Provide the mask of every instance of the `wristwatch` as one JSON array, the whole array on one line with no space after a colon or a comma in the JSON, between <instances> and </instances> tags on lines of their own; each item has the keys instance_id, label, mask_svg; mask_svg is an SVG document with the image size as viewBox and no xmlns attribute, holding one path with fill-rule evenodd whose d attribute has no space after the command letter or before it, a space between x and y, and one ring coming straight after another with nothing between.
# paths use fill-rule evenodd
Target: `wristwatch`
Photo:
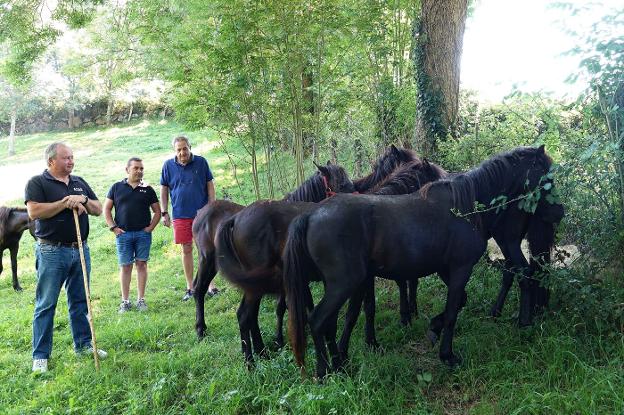
<instances>
[{"instance_id":1,"label":"wristwatch","mask_svg":"<svg viewBox=\"0 0 624 415\"><path fill-rule=\"evenodd\" d=\"M82 201L81 204L86 205L88 203L89 199L87 195L83 195L85 199L84 199L83 203Z\"/></svg>"},{"instance_id":2,"label":"wristwatch","mask_svg":"<svg viewBox=\"0 0 624 415\"><path fill-rule=\"evenodd\" d=\"M161 214L161 216L168 215L168 211L162 211Z\"/></svg>"},{"instance_id":3,"label":"wristwatch","mask_svg":"<svg viewBox=\"0 0 624 415\"><path fill-rule=\"evenodd\" d=\"M116 224L110 227L109 228L110 231L114 231L115 228L118 228L118 224L117 226Z\"/></svg>"}]
</instances>

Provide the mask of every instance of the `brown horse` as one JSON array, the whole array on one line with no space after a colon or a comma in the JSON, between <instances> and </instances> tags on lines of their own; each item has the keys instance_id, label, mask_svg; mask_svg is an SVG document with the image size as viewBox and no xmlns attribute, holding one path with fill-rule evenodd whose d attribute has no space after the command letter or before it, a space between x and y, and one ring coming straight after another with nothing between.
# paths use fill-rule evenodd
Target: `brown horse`
<instances>
[{"instance_id":1,"label":"brown horse","mask_svg":"<svg viewBox=\"0 0 624 415\"><path fill-rule=\"evenodd\" d=\"M200 340L204 337L206 328L205 319L205 297L210 283L214 278L218 270L215 252L215 243L216 233L220 224L245 208L245 206L224 200L218 200L205 206L199 210L193 225L193 235L199 254L199 262L194 284L194 295L196 307L196 322L195 327L197 335ZM318 171L304 182L301 186L284 198L285 201L303 201L318 202L337 192L353 192L353 184L342 167L328 163L326 166L317 166ZM281 306L285 310L286 304L278 304L278 313Z\"/></svg>"},{"instance_id":2,"label":"brown horse","mask_svg":"<svg viewBox=\"0 0 624 415\"><path fill-rule=\"evenodd\" d=\"M273 294L283 298L282 268L281 256L289 224L296 216L313 211L324 204L308 203L291 203L270 201L254 203L223 223L217 235L217 259L222 275L232 283L243 290L244 295L237 313L241 335L241 343L246 362L250 365L253 361L253 353L262 354L264 350L264 345L258 324L258 311L261 300L265 294ZM439 179L444 172L436 166L425 161L415 160L402 166L383 182L373 189L376 193L387 195L405 192L413 192L426 183ZM367 323L366 340L368 344L375 346L373 326L374 314L374 303L367 306ZM281 339L281 331L283 312L278 315L278 331L275 336ZM311 306L311 294L308 293L308 305Z\"/></svg>"},{"instance_id":3,"label":"brown horse","mask_svg":"<svg viewBox=\"0 0 624 415\"><path fill-rule=\"evenodd\" d=\"M194 295L196 307L196 330L199 340L205 336L205 297L210 283L217 272L214 241L218 226L224 221L243 209L243 205L225 200L221 200L209 204L199 210L193 224L193 236L199 252L198 267L194 283ZM390 145L386 150L375 162L371 173L353 183L357 191L364 192L382 181L399 166L417 159L414 151ZM325 189L320 185L321 181L315 180L313 191L309 180L283 199L290 201L319 201L341 187L340 183L323 182ZM282 324L286 306L284 298L280 296L277 306L278 325L276 335L276 344L283 345Z\"/></svg>"},{"instance_id":4,"label":"brown horse","mask_svg":"<svg viewBox=\"0 0 624 415\"><path fill-rule=\"evenodd\" d=\"M7 207L0 207L0 275L3 269L1 258L4 250L8 248L10 253L12 276L12 284L15 291L21 291L22 289L19 283L17 275L17 256L19 248L19 242L25 229L29 229L32 236L34 237L34 230L35 222L30 220L27 212L25 208Z\"/></svg>"}]
</instances>

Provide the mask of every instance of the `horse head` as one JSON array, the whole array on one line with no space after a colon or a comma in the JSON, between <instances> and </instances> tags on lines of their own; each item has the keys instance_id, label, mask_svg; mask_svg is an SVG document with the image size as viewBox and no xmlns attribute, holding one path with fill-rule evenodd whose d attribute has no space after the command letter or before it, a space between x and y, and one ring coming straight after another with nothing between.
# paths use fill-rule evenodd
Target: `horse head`
<instances>
[{"instance_id":1,"label":"horse head","mask_svg":"<svg viewBox=\"0 0 624 415\"><path fill-rule=\"evenodd\" d=\"M324 183L326 183L326 190L328 194L333 193L352 193L356 191L353 183L343 167L333 164L329 160L326 165L319 165L314 163L318 170L318 174L323 178Z\"/></svg>"}]
</instances>

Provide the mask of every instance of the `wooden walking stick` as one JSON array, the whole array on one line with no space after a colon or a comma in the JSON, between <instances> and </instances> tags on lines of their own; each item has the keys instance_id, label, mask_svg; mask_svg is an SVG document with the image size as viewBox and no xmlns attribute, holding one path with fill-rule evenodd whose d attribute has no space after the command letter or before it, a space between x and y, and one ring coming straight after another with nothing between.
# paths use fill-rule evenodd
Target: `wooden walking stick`
<instances>
[{"instance_id":1,"label":"wooden walking stick","mask_svg":"<svg viewBox=\"0 0 624 415\"><path fill-rule=\"evenodd\" d=\"M92 346L96 370L98 372L100 367L99 360L99 356L97 352L96 336L94 326L92 308L90 298L90 292L87 275L87 270L79 224L79 221L77 209L73 209L73 213L76 229L77 240L79 251L83 275L83 280L88 310L88 318L92 339Z\"/></svg>"}]
</instances>

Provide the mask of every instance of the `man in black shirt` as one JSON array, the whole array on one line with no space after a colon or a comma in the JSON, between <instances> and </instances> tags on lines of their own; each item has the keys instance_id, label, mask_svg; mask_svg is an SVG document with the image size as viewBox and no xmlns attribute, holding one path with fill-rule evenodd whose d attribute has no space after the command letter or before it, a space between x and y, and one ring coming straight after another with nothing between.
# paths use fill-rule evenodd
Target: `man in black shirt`
<instances>
[{"instance_id":1,"label":"man in black shirt","mask_svg":"<svg viewBox=\"0 0 624 415\"><path fill-rule=\"evenodd\" d=\"M35 220L36 227L35 232L38 242L36 246L37 281L33 327L33 372L46 372L52 349L54 315L61 287L65 283L69 312L70 325L76 353L92 352L90 328L87 317L87 305L75 225L72 210L76 209L78 213L80 232L83 239L83 248L88 275L90 273L90 256L87 241L89 234L89 223L87 214L97 216L101 215L102 207L95 194L86 181L80 177L71 175L74 166L73 151L64 143L57 142L49 145L46 149L44 155L48 168L41 174L30 179L25 189L25 201L30 218ZM105 358L107 354L102 350L98 350L99 358Z\"/></svg>"},{"instance_id":2,"label":"man in black shirt","mask_svg":"<svg viewBox=\"0 0 624 415\"><path fill-rule=\"evenodd\" d=\"M131 310L132 305L129 300L130 283L133 265L136 262L138 297L136 306L139 311L146 311L147 307L144 297L147 278L147 263L151 246L152 232L160 220L161 214L159 202L156 193L152 187L143 183L144 166L140 158L134 157L129 159L126 166L127 178L113 184L108 193L104 203L104 215L110 230L115 233L118 259L120 270L120 279L122 299L119 309L119 314ZM111 212L114 207L115 213L114 221ZM154 215L149 215L151 209Z\"/></svg>"}]
</instances>

